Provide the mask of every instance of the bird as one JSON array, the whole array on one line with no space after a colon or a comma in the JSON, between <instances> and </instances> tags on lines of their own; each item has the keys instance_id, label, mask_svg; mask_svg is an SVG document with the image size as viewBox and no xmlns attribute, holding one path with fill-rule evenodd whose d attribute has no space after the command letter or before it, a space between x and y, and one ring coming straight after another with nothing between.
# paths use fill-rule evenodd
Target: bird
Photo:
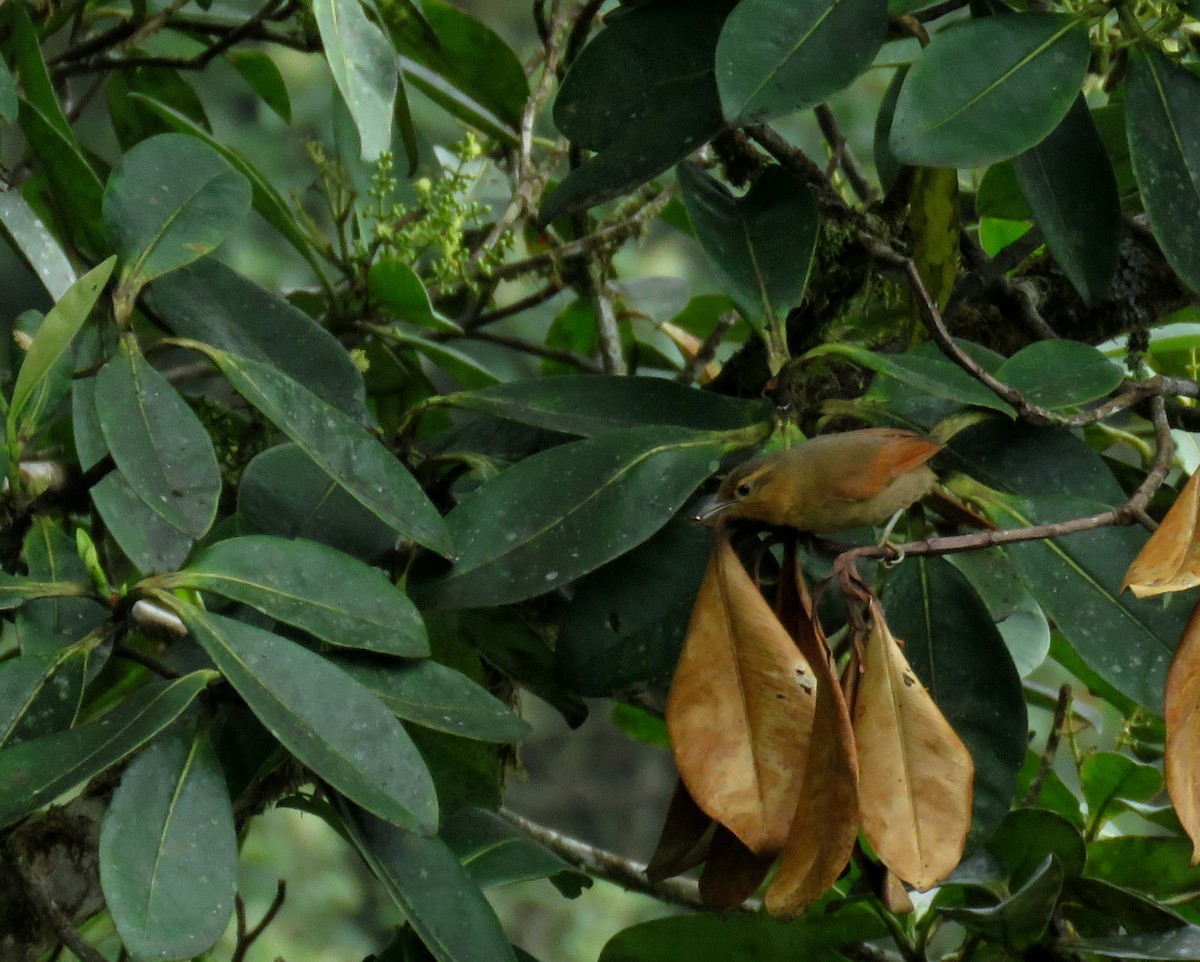
<instances>
[{"instance_id":1,"label":"bird","mask_svg":"<svg viewBox=\"0 0 1200 962\"><path fill-rule=\"evenodd\" d=\"M722 483L716 496L698 511L698 520L743 519L820 534L885 523L932 491L939 480L928 463L944 446L909 430L887 428L868 428L813 437L792 448L748 460L733 470Z\"/></svg>"}]
</instances>

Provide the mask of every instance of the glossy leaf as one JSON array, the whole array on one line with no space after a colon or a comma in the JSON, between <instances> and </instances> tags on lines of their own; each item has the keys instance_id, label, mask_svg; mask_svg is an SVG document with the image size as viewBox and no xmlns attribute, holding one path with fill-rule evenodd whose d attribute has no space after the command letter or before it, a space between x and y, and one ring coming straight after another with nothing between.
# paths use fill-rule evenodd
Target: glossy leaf
<instances>
[{"instance_id":1,"label":"glossy leaf","mask_svg":"<svg viewBox=\"0 0 1200 962\"><path fill-rule=\"evenodd\" d=\"M399 722L371 692L323 657L297 644L245 623L203 611L165 594L157 597L175 611L218 668L259 719L287 749L333 787L389 820L427 832L437 825L437 806L431 779L423 761Z\"/></svg>"},{"instance_id":2,"label":"glossy leaf","mask_svg":"<svg viewBox=\"0 0 1200 962\"><path fill-rule=\"evenodd\" d=\"M971 794L974 772L971 756L910 667L878 604L871 607L872 625L854 695L854 730L860 770L859 807L863 833L882 862L900 878L923 891L942 881L959 862L971 823Z\"/></svg>"},{"instance_id":3,"label":"glossy leaf","mask_svg":"<svg viewBox=\"0 0 1200 962\"><path fill-rule=\"evenodd\" d=\"M1200 770L1197 766L1200 761L1200 613L1199 607L1192 614L1173 659L1167 677L1165 700L1166 744L1164 761L1166 785L1181 824L1193 844L1192 865L1200 864Z\"/></svg>"},{"instance_id":4,"label":"glossy leaf","mask_svg":"<svg viewBox=\"0 0 1200 962\"><path fill-rule=\"evenodd\" d=\"M1122 224L1117 182L1108 153L1081 94L1060 124L1045 139L1013 159L1017 178L1055 260L1086 302L1093 305L1106 293L1117 270Z\"/></svg>"},{"instance_id":5,"label":"glossy leaf","mask_svg":"<svg viewBox=\"0 0 1200 962\"><path fill-rule=\"evenodd\" d=\"M419 613L408 597L379 571L341 552L315 542L259 536L224 539L206 550L182 571L159 579L158 584L168 588L188 588L211 592L245 603L280 621L300 628L330 644L397 656L420 657L429 655L428 638Z\"/></svg>"},{"instance_id":6,"label":"glossy leaf","mask_svg":"<svg viewBox=\"0 0 1200 962\"><path fill-rule=\"evenodd\" d=\"M461 330L457 325L437 312L433 307L424 284L411 266L396 258L381 258L371 265L368 275L368 293L375 304L396 319L433 329L456 332Z\"/></svg>"},{"instance_id":7,"label":"glossy leaf","mask_svg":"<svg viewBox=\"0 0 1200 962\"><path fill-rule=\"evenodd\" d=\"M227 58L241 76L275 114L286 123L290 123L292 119L291 103L284 77L275 61L265 53L256 50L237 49L227 52Z\"/></svg>"},{"instance_id":8,"label":"glossy leaf","mask_svg":"<svg viewBox=\"0 0 1200 962\"><path fill-rule=\"evenodd\" d=\"M8 421L10 425L16 425L24 408L41 382L70 348L72 341L87 320L115 265L115 258L109 258L72 284L45 317L21 365L8 407Z\"/></svg>"},{"instance_id":9,"label":"glossy leaf","mask_svg":"<svg viewBox=\"0 0 1200 962\"><path fill-rule=\"evenodd\" d=\"M798 178L779 167L768 168L742 198L735 198L724 186L695 167L684 164L676 172L683 190L683 198L697 236L723 285L744 317L758 330L782 323L790 309L798 305L805 291L816 245L820 214L809 190Z\"/></svg>"},{"instance_id":10,"label":"glossy leaf","mask_svg":"<svg viewBox=\"0 0 1200 962\"><path fill-rule=\"evenodd\" d=\"M220 766L206 735L179 724L160 735L125 771L109 805L101 827L99 844L100 878L105 900L123 945L137 959L186 959L207 951L222 935L233 911L237 877L238 844L230 801Z\"/></svg>"},{"instance_id":11,"label":"glossy leaf","mask_svg":"<svg viewBox=\"0 0 1200 962\"><path fill-rule=\"evenodd\" d=\"M1116 936L1067 940L1059 943L1061 949L1068 952L1094 954L1107 958L1139 960L1161 960L1165 962L1190 962L1200 955L1200 926L1190 925L1171 930Z\"/></svg>"},{"instance_id":12,"label":"glossy leaf","mask_svg":"<svg viewBox=\"0 0 1200 962\"><path fill-rule=\"evenodd\" d=\"M1087 858L1087 847L1081 830L1056 813L1036 808L1018 808L1010 811L985 844L987 852L998 860L1006 883L1012 890L1024 886L1040 869L1048 855L1053 855L1067 878L1077 877L1084 869Z\"/></svg>"},{"instance_id":13,"label":"glossy leaf","mask_svg":"<svg viewBox=\"0 0 1200 962\"><path fill-rule=\"evenodd\" d=\"M323 49L335 83L354 120L359 136L362 160L372 162L391 147L393 114L398 88L398 72L395 52L390 41L379 27L369 19L359 1L315 0L313 10Z\"/></svg>"},{"instance_id":14,"label":"glossy leaf","mask_svg":"<svg viewBox=\"0 0 1200 962\"><path fill-rule=\"evenodd\" d=\"M1129 589L1138 598L1185 590L1200 584L1200 540L1197 536L1197 527L1200 521L1200 472L1196 472L1189 479L1161 523L1138 553L1125 575L1121 589Z\"/></svg>"},{"instance_id":15,"label":"glossy leaf","mask_svg":"<svg viewBox=\"0 0 1200 962\"><path fill-rule=\"evenodd\" d=\"M999 379L1020 391L1030 403L1052 409L1071 408L1105 396L1120 386L1124 377L1122 369L1091 345L1064 339L1036 341L1019 351L1002 365L997 373Z\"/></svg>"},{"instance_id":16,"label":"glossy leaf","mask_svg":"<svg viewBox=\"0 0 1200 962\"><path fill-rule=\"evenodd\" d=\"M651 425L669 425L700 430L735 430L765 420L768 411L762 406L691 388L663 378L596 375L583 378L576 376L544 377L532 380L514 381L479 390L446 395L437 402L497 416L549 430L589 436L610 430Z\"/></svg>"},{"instance_id":17,"label":"glossy leaf","mask_svg":"<svg viewBox=\"0 0 1200 962\"><path fill-rule=\"evenodd\" d=\"M175 334L196 340L236 355L269 364L305 386L308 390L362 423L368 423L363 376L348 353L328 331L302 311L214 259L207 258L155 281L151 289L154 308Z\"/></svg>"},{"instance_id":18,"label":"glossy leaf","mask_svg":"<svg viewBox=\"0 0 1200 962\"><path fill-rule=\"evenodd\" d=\"M27 740L69 728L76 718L82 698L89 660L94 643L66 649L55 654L25 654L0 662L0 747L12 746Z\"/></svg>"},{"instance_id":19,"label":"glossy leaf","mask_svg":"<svg viewBox=\"0 0 1200 962\"><path fill-rule=\"evenodd\" d=\"M710 474L729 445L724 436L660 427L641 427L615 431L548 450L517 463L464 499L446 519L459 555L454 569L420 589L421 600L436 607L479 607L501 604L542 594L583 575L642 543L665 524L704 478Z\"/></svg>"},{"instance_id":20,"label":"glossy leaf","mask_svg":"<svg viewBox=\"0 0 1200 962\"><path fill-rule=\"evenodd\" d=\"M822 103L849 84L870 66L885 39L888 12L885 0L745 0L731 13L722 30L716 56L716 74L724 115L733 124L757 123Z\"/></svg>"},{"instance_id":21,"label":"glossy leaf","mask_svg":"<svg viewBox=\"0 0 1200 962\"><path fill-rule=\"evenodd\" d=\"M70 789L112 766L139 748L177 718L215 676L212 671L197 671L171 682L153 682L129 695L111 710L97 719L71 729L24 742L0 751L0 780L7 788L0 798L0 826L7 827Z\"/></svg>"},{"instance_id":22,"label":"glossy leaf","mask_svg":"<svg viewBox=\"0 0 1200 962\"><path fill-rule=\"evenodd\" d=\"M1055 857L1049 854L1036 872L1023 887L995 906L976 908L962 908L942 909L942 913L961 924L970 931L998 941L1015 951L1027 948L1040 940L1050 923L1064 879L1062 868Z\"/></svg>"},{"instance_id":23,"label":"glossy leaf","mask_svg":"<svg viewBox=\"0 0 1200 962\"><path fill-rule=\"evenodd\" d=\"M194 138L180 134L163 134L144 140L125 154L110 177L104 193L103 219L113 246L122 260L121 289L130 303L142 284L191 262L215 249L236 230L251 207L250 184L215 151Z\"/></svg>"},{"instance_id":24,"label":"glossy leaf","mask_svg":"<svg viewBox=\"0 0 1200 962\"><path fill-rule=\"evenodd\" d=\"M334 663L376 695L382 703L401 719L450 734L482 741L503 743L517 741L527 736L532 729L513 710L459 671L432 660L397 662L390 660L335 658Z\"/></svg>"},{"instance_id":25,"label":"glossy leaf","mask_svg":"<svg viewBox=\"0 0 1200 962\"><path fill-rule=\"evenodd\" d=\"M1172 63L1159 50L1132 51L1125 103L1125 118L1133 170L1153 232L1172 267L1191 288L1200 290L1200 134L1193 120L1200 109L1200 78L1184 65Z\"/></svg>"},{"instance_id":26,"label":"glossy leaf","mask_svg":"<svg viewBox=\"0 0 1200 962\"><path fill-rule=\"evenodd\" d=\"M1195 891L1200 883L1200 871L1190 863L1194 845L1184 837L1145 836L1126 835L1098 839L1089 846L1086 874L1140 892L1159 901L1169 899L1177 893ZM1194 918L1194 913L1188 906L1180 905L1183 915Z\"/></svg>"},{"instance_id":27,"label":"glossy leaf","mask_svg":"<svg viewBox=\"0 0 1200 962\"><path fill-rule=\"evenodd\" d=\"M1081 786L1088 808L1090 822L1098 828L1104 815L1111 818L1115 813L1112 809L1122 801L1146 801L1157 795L1163 788L1163 776L1155 766L1138 763L1129 757L1115 752L1102 751L1091 754L1080 767Z\"/></svg>"},{"instance_id":28,"label":"glossy leaf","mask_svg":"<svg viewBox=\"0 0 1200 962\"><path fill-rule=\"evenodd\" d=\"M404 917L438 962L515 962L513 951L496 915L479 888L442 839L418 835L342 804L340 808L348 834L365 862L403 913Z\"/></svg>"},{"instance_id":29,"label":"glossy leaf","mask_svg":"<svg viewBox=\"0 0 1200 962\"><path fill-rule=\"evenodd\" d=\"M583 889L592 887L592 879L534 840L501 815L480 808L467 808L456 813L444 823L438 834L482 889L513 882L547 878L568 898L577 897Z\"/></svg>"},{"instance_id":30,"label":"glossy leaf","mask_svg":"<svg viewBox=\"0 0 1200 962\"><path fill-rule=\"evenodd\" d=\"M671 685L665 716L676 764L689 793L703 811L734 833L750 850L761 855L773 855L783 848L794 815L813 726L817 682L813 671L755 585L725 538L718 537L696 602L684 646Z\"/></svg>"},{"instance_id":31,"label":"glossy leaf","mask_svg":"<svg viewBox=\"0 0 1200 962\"><path fill-rule=\"evenodd\" d=\"M194 539L205 535L215 518L222 483L219 466L207 431L177 391L142 355L135 342L123 339L117 355L104 366L96 376L95 405L105 442L124 478L140 498L167 523Z\"/></svg>"},{"instance_id":32,"label":"glossy leaf","mask_svg":"<svg viewBox=\"0 0 1200 962\"><path fill-rule=\"evenodd\" d=\"M211 349L208 353L237 392L261 412L303 450L321 469L351 496L397 532L441 554L449 555L452 549L446 526L411 473L375 438L366 432L359 424L271 365Z\"/></svg>"},{"instance_id":33,"label":"glossy leaf","mask_svg":"<svg viewBox=\"0 0 1200 962\"><path fill-rule=\"evenodd\" d=\"M942 558L913 558L899 565L888 578L883 596L884 612L895 635L904 639L907 660L970 753L974 763L972 840L986 839L1003 819L1013 801L1017 776L1025 757L1028 729L1020 680L1012 660L983 603L966 579Z\"/></svg>"},{"instance_id":34,"label":"glossy leaf","mask_svg":"<svg viewBox=\"0 0 1200 962\"><path fill-rule=\"evenodd\" d=\"M75 271L62 247L36 212L32 209L18 189L0 190L0 229L34 272L43 286L54 300L60 300L76 280Z\"/></svg>"},{"instance_id":35,"label":"glossy leaf","mask_svg":"<svg viewBox=\"0 0 1200 962\"><path fill-rule=\"evenodd\" d=\"M971 20L937 35L908 72L898 99L890 140L891 151L904 163L965 168L981 166L1011 157L1037 144L1059 124L1076 98L1088 67L1089 49L1086 28L1072 16L1033 12Z\"/></svg>"}]
</instances>

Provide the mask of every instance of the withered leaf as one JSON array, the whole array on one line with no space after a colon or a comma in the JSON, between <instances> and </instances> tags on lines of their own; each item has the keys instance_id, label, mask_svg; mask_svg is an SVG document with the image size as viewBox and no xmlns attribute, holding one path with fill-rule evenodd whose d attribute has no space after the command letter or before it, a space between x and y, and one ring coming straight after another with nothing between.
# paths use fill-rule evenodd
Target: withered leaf
<instances>
[{"instance_id":1,"label":"withered leaf","mask_svg":"<svg viewBox=\"0 0 1200 962\"><path fill-rule=\"evenodd\" d=\"M645 876L654 883L678 875L700 864L707 858L716 823L698 807L683 781L678 779L655 851L645 869Z\"/></svg>"},{"instance_id":2,"label":"withered leaf","mask_svg":"<svg viewBox=\"0 0 1200 962\"><path fill-rule=\"evenodd\" d=\"M774 916L787 919L799 916L835 883L850 859L857 837L857 788L858 770L850 716L820 624L815 617L798 567L791 567L802 599L794 625L797 644L816 674L816 700L811 736L800 766L802 777L792 822L780 866L765 896L767 910Z\"/></svg>"},{"instance_id":3,"label":"withered leaf","mask_svg":"<svg viewBox=\"0 0 1200 962\"><path fill-rule=\"evenodd\" d=\"M755 893L765 878L775 859L773 855L764 856L753 853L731 832L719 825L714 835L706 863L699 880L699 891L704 905L717 910L736 909Z\"/></svg>"},{"instance_id":4,"label":"withered leaf","mask_svg":"<svg viewBox=\"0 0 1200 962\"><path fill-rule=\"evenodd\" d=\"M684 783L701 809L729 829L754 853L767 856L782 849L792 817L812 727L815 696L812 669L768 606L725 537L718 537L699 594L668 698L666 720L677 766Z\"/></svg>"},{"instance_id":5,"label":"withered leaf","mask_svg":"<svg viewBox=\"0 0 1200 962\"><path fill-rule=\"evenodd\" d=\"M872 625L854 705L854 732L860 766L859 807L863 833L882 862L901 879L923 891L934 886L953 870L961 858L971 820L973 765L971 756L909 665L898 642L890 632L878 602L870 602Z\"/></svg>"},{"instance_id":6,"label":"withered leaf","mask_svg":"<svg viewBox=\"0 0 1200 962\"><path fill-rule=\"evenodd\" d=\"M1193 844L1192 865L1200 864L1200 605L1196 605L1168 670L1165 698L1166 741L1164 762L1166 787L1180 821Z\"/></svg>"},{"instance_id":7,"label":"withered leaf","mask_svg":"<svg viewBox=\"0 0 1200 962\"><path fill-rule=\"evenodd\" d=\"M1126 574L1122 588L1128 588L1138 598L1188 589L1200 583L1200 534L1197 530L1197 524L1200 519L1200 471L1193 474L1161 523L1134 560Z\"/></svg>"}]
</instances>

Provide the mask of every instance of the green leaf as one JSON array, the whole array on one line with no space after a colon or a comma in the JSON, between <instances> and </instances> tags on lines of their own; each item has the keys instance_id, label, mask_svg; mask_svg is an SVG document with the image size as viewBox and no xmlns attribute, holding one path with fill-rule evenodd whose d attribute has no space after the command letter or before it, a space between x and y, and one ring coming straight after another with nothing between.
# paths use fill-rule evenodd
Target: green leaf
<instances>
[{"instance_id":1,"label":"green leaf","mask_svg":"<svg viewBox=\"0 0 1200 962\"><path fill-rule=\"evenodd\" d=\"M763 406L688 387L666 379L651 377L594 375L585 377L575 376L542 377L524 381L513 381L484 389L447 395L436 402L489 414L545 429L586 436L643 425L665 425L702 430L734 430L767 420L768 410Z\"/></svg>"},{"instance_id":2,"label":"green leaf","mask_svg":"<svg viewBox=\"0 0 1200 962\"><path fill-rule=\"evenodd\" d=\"M1088 876L1122 886L1157 900L1178 900L1179 896L1200 891L1200 869L1191 865L1192 844L1182 836L1169 837L1124 835L1099 839L1090 845L1086 872ZM1181 903L1174 907L1191 922L1200 922L1200 914L1194 906Z\"/></svg>"},{"instance_id":3,"label":"green leaf","mask_svg":"<svg viewBox=\"0 0 1200 962\"><path fill-rule=\"evenodd\" d=\"M428 770L402 726L372 693L326 659L300 645L250 625L204 611L165 594L156 596L177 614L246 704L290 753L339 791L383 817L428 833L437 825L437 804Z\"/></svg>"},{"instance_id":4,"label":"green leaf","mask_svg":"<svg viewBox=\"0 0 1200 962\"><path fill-rule=\"evenodd\" d=\"M913 558L900 564L887 580L883 601L888 624L895 636L903 640L908 661L970 753L975 763L971 840L978 841L989 836L1008 811L1014 797L1018 773L1024 762L1029 732L1020 678L1010 655L986 607L964 576L943 558Z\"/></svg>"},{"instance_id":5,"label":"green leaf","mask_svg":"<svg viewBox=\"0 0 1200 962\"><path fill-rule=\"evenodd\" d=\"M394 329L389 335L389 339L410 348L416 353L424 356L433 364L446 372L465 388L472 389L489 387L500 383L500 378L473 357L448 345L418 336L413 336Z\"/></svg>"},{"instance_id":6,"label":"green leaf","mask_svg":"<svg viewBox=\"0 0 1200 962\"><path fill-rule=\"evenodd\" d=\"M362 423L369 423L362 373L337 339L307 314L211 257L156 280L151 289L152 302L157 312L176 335L197 340L234 354L272 365L326 401Z\"/></svg>"},{"instance_id":7,"label":"green leaf","mask_svg":"<svg viewBox=\"0 0 1200 962\"><path fill-rule=\"evenodd\" d=\"M1087 304L1095 304L1107 291L1117 270L1122 227L1120 201L1115 174L1103 141L1081 94L1060 124L1045 139L1014 159L1015 172L1023 193L1055 259Z\"/></svg>"},{"instance_id":8,"label":"green leaf","mask_svg":"<svg viewBox=\"0 0 1200 962\"><path fill-rule=\"evenodd\" d=\"M0 119L12 124L17 120L19 105L15 81L12 74L4 60L0 57Z\"/></svg>"},{"instance_id":9,"label":"green leaf","mask_svg":"<svg viewBox=\"0 0 1200 962\"><path fill-rule=\"evenodd\" d=\"M758 123L822 103L852 82L871 65L884 40L888 17L887 0L743 0L728 17L717 46L716 73L724 115L732 124Z\"/></svg>"},{"instance_id":10,"label":"green leaf","mask_svg":"<svg viewBox=\"0 0 1200 962\"><path fill-rule=\"evenodd\" d=\"M96 645L92 643L45 654L25 654L0 662L0 746L9 747L28 740L68 728L74 721L79 709L91 654Z\"/></svg>"},{"instance_id":11,"label":"green leaf","mask_svg":"<svg viewBox=\"0 0 1200 962\"><path fill-rule=\"evenodd\" d=\"M105 900L124 947L137 959L185 959L206 952L220 937L232 916L237 879L238 844L231 806L223 774L206 734L177 724L162 734L131 763L114 794L102 823L99 842L100 878Z\"/></svg>"},{"instance_id":12,"label":"green leaf","mask_svg":"<svg viewBox=\"0 0 1200 962\"><path fill-rule=\"evenodd\" d=\"M436 837L424 837L383 822L338 800L337 805L353 844L428 949L439 962L515 962L513 951L497 917L481 891L444 841Z\"/></svg>"},{"instance_id":13,"label":"green leaf","mask_svg":"<svg viewBox=\"0 0 1200 962\"><path fill-rule=\"evenodd\" d=\"M1064 917L1080 936L1104 935L1113 932L1116 921L1126 933L1161 932L1182 927L1186 922L1179 914L1139 894L1097 879L1075 878L1066 883L1060 905Z\"/></svg>"},{"instance_id":14,"label":"green leaf","mask_svg":"<svg viewBox=\"0 0 1200 962\"><path fill-rule=\"evenodd\" d=\"M799 304L806 288L816 246L820 215L810 191L799 179L780 167L769 167L742 198L734 198L725 187L693 165L683 164L677 170L683 198L698 238L725 289L743 316L758 330L782 324L789 310Z\"/></svg>"},{"instance_id":15,"label":"green leaf","mask_svg":"<svg viewBox=\"0 0 1200 962\"><path fill-rule=\"evenodd\" d=\"M222 485L220 471L209 435L193 411L167 380L144 359L133 340L123 339L118 354L103 367L96 377L95 404L105 441L121 473L138 496L166 522L194 539L203 536L214 521Z\"/></svg>"},{"instance_id":16,"label":"green leaf","mask_svg":"<svg viewBox=\"0 0 1200 962\"><path fill-rule=\"evenodd\" d=\"M158 585L172 589L185 588L209 591L247 604L278 620L299 628L333 645L399 656L422 657L429 655L428 637L419 613L408 597L379 571L339 551L314 542L262 536L249 536L222 540L206 550L184 570L156 580Z\"/></svg>"},{"instance_id":17,"label":"green leaf","mask_svg":"<svg viewBox=\"0 0 1200 962\"><path fill-rule=\"evenodd\" d=\"M1088 806L1089 820L1094 829L1098 829L1104 818L1118 814L1112 809L1122 801L1147 801L1163 790L1163 775L1157 767L1139 763L1125 755L1106 751L1090 754L1080 768L1080 777L1083 794Z\"/></svg>"},{"instance_id":18,"label":"green leaf","mask_svg":"<svg viewBox=\"0 0 1200 962\"><path fill-rule=\"evenodd\" d=\"M46 316L26 355L14 386L8 412L9 424L15 427L23 409L30 399L35 389L70 347L72 341L88 318L116 263L115 258L109 258L72 284Z\"/></svg>"},{"instance_id":19,"label":"green leaf","mask_svg":"<svg viewBox=\"0 0 1200 962\"><path fill-rule=\"evenodd\" d=\"M371 265L368 275L368 294L373 301L393 318L433 329L461 333L459 326L443 316L434 309L425 286L412 267L400 260L393 258L381 258Z\"/></svg>"},{"instance_id":20,"label":"green leaf","mask_svg":"<svg viewBox=\"0 0 1200 962\"><path fill-rule=\"evenodd\" d=\"M1011 950L1019 951L1039 942L1050 923L1064 880L1063 869L1054 855L1048 855L1035 873L1021 889L995 906L976 908L939 908L940 913L960 923L969 931L1004 944Z\"/></svg>"},{"instance_id":21,"label":"green leaf","mask_svg":"<svg viewBox=\"0 0 1200 962\"><path fill-rule=\"evenodd\" d=\"M334 663L370 690L401 719L436 730L481 741L501 743L517 741L529 734L531 727L506 705L459 671L431 660L398 663L393 661L334 658Z\"/></svg>"},{"instance_id":22,"label":"green leaf","mask_svg":"<svg viewBox=\"0 0 1200 962\"><path fill-rule=\"evenodd\" d=\"M436 607L480 607L507 603L545 593L587 573L645 541L669 519L704 478L713 473L721 456L731 446L726 436L659 427L622 429L555 448L519 462L463 500L446 519L460 555L453 570L423 588L424 601Z\"/></svg>"},{"instance_id":23,"label":"green leaf","mask_svg":"<svg viewBox=\"0 0 1200 962\"><path fill-rule=\"evenodd\" d=\"M1122 369L1093 346L1076 341L1057 339L1035 342L1023 348L1003 364L995 376L1020 392L1032 403L1050 409L1073 408L1107 395L1119 387L1125 378Z\"/></svg>"},{"instance_id":24,"label":"green leaf","mask_svg":"<svg viewBox=\"0 0 1200 962\"><path fill-rule=\"evenodd\" d=\"M272 111L286 124L290 124L292 119L291 102L283 75L273 59L262 51L242 49L235 49L227 52L226 57L246 82Z\"/></svg>"},{"instance_id":25,"label":"green leaf","mask_svg":"<svg viewBox=\"0 0 1200 962\"><path fill-rule=\"evenodd\" d=\"M122 259L120 297L131 304L144 283L202 257L217 247L237 229L251 207L251 186L219 153L195 138L181 134L162 134L143 141L126 153L110 177L104 193L103 208L104 223L114 248Z\"/></svg>"},{"instance_id":26,"label":"green leaf","mask_svg":"<svg viewBox=\"0 0 1200 962\"><path fill-rule=\"evenodd\" d=\"M1153 232L1171 266L1193 290L1200 290L1200 132L1195 121L1200 109L1200 78L1185 66L1174 64L1158 50L1131 50L1131 64L1126 87L1125 118L1133 170Z\"/></svg>"},{"instance_id":27,"label":"green leaf","mask_svg":"<svg viewBox=\"0 0 1200 962\"><path fill-rule=\"evenodd\" d=\"M1075 17L1036 12L969 20L938 34L912 65L899 95L890 141L892 152L903 163L964 168L976 167L1012 157L1037 144L1060 123L1077 97L1089 63L1087 28Z\"/></svg>"},{"instance_id":28,"label":"green leaf","mask_svg":"<svg viewBox=\"0 0 1200 962\"><path fill-rule=\"evenodd\" d=\"M1200 926L1190 925L1167 931L1108 937L1063 940L1057 943L1056 948L1071 954L1082 953L1099 955L1108 958L1143 960L1163 960L1167 962L1191 962L1200 956Z\"/></svg>"},{"instance_id":29,"label":"green leaf","mask_svg":"<svg viewBox=\"0 0 1200 962\"><path fill-rule=\"evenodd\" d=\"M440 812L449 813L468 806L478 806L494 809L500 806L504 767L501 762L495 745L417 726L410 729L411 737L423 756L435 783Z\"/></svg>"},{"instance_id":30,"label":"green leaf","mask_svg":"<svg viewBox=\"0 0 1200 962\"><path fill-rule=\"evenodd\" d=\"M102 717L78 727L27 741L0 751L0 781L6 788L0 799L0 827L7 827L77 785L112 766L139 748L174 721L215 677L212 671L197 671L171 682L153 682L129 695Z\"/></svg>"},{"instance_id":31,"label":"green leaf","mask_svg":"<svg viewBox=\"0 0 1200 962\"><path fill-rule=\"evenodd\" d=\"M0 572L0 610L9 610L32 600L41 598L86 596L92 593L91 584L80 583L45 581L38 581Z\"/></svg>"},{"instance_id":32,"label":"green leaf","mask_svg":"<svg viewBox=\"0 0 1200 962\"><path fill-rule=\"evenodd\" d=\"M1098 675L1136 703L1161 714L1167 666L1191 608L1190 600L1175 595L1166 607L1159 599L1139 601L1120 591L1124 574L1146 538L1144 532L1108 527L1055 539L1014 544L1005 548L1031 592L1083 660ZM1015 500L988 511L1001 526L1026 526L1082 517L1105 510L1105 505L1070 497L1048 497Z\"/></svg>"},{"instance_id":33,"label":"green leaf","mask_svg":"<svg viewBox=\"0 0 1200 962\"><path fill-rule=\"evenodd\" d=\"M1084 869L1087 857L1087 848L1082 834L1079 829L1057 813L1037 808L1021 808L1010 812L986 843L986 850L998 860L1008 884L1014 889L1024 885L1036 875L1048 855L1053 855L1062 869L1064 876L1070 878L1080 875Z\"/></svg>"},{"instance_id":34,"label":"green leaf","mask_svg":"<svg viewBox=\"0 0 1200 962\"><path fill-rule=\"evenodd\" d=\"M484 809L468 808L455 813L442 827L439 835L477 884L483 889L514 882L548 878L568 898L576 897L592 885L592 879L546 848L536 842L504 817Z\"/></svg>"},{"instance_id":35,"label":"green leaf","mask_svg":"<svg viewBox=\"0 0 1200 962\"><path fill-rule=\"evenodd\" d=\"M689 520L674 519L645 543L582 579L561 622L555 648L556 671L566 686L588 697L615 697L631 691L666 690L681 650L693 605L706 568L712 540L709 530Z\"/></svg>"},{"instance_id":36,"label":"green leaf","mask_svg":"<svg viewBox=\"0 0 1200 962\"><path fill-rule=\"evenodd\" d=\"M353 118L359 134L362 160L372 162L391 147L393 114L398 90L398 70L395 51L390 41L380 28L368 18L358 0L314 0L313 10L325 55L335 83Z\"/></svg>"},{"instance_id":37,"label":"green leaf","mask_svg":"<svg viewBox=\"0 0 1200 962\"><path fill-rule=\"evenodd\" d=\"M271 365L211 349L205 351L217 364L234 389L289 437L344 490L399 534L448 557L453 549L447 526L413 476L376 438L366 432L359 424Z\"/></svg>"},{"instance_id":38,"label":"green leaf","mask_svg":"<svg viewBox=\"0 0 1200 962\"><path fill-rule=\"evenodd\" d=\"M19 190L11 189L0 192L0 229L25 261L54 300L61 300L76 279L75 271L61 245L26 201Z\"/></svg>"},{"instance_id":39,"label":"green leaf","mask_svg":"<svg viewBox=\"0 0 1200 962\"><path fill-rule=\"evenodd\" d=\"M898 97L909 68L905 65L896 69L881 101L874 128L873 143L873 157L881 185L885 191L889 190L896 184L902 164L891 151L890 138Z\"/></svg>"},{"instance_id":40,"label":"green leaf","mask_svg":"<svg viewBox=\"0 0 1200 962\"><path fill-rule=\"evenodd\" d=\"M243 472L238 493L238 519L242 531L318 541L365 561L375 562L394 549L397 538L395 532L338 484L296 444L284 444L265 450L253 459Z\"/></svg>"}]
</instances>

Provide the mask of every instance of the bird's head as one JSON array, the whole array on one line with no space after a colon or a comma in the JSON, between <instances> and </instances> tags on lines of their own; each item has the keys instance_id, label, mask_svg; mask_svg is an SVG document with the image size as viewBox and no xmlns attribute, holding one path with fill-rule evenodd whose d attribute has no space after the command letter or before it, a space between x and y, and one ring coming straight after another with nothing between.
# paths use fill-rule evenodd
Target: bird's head
<instances>
[{"instance_id":1,"label":"bird's head","mask_svg":"<svg viewBox=\"0 0 1200 962\"><path fill-rule=\"evenodd\" d=\"M785 500L780 489L782 482L778 468L779 459L776 455L750 459L736 468L727 475L716 494L700 507L696 518L709 524L723 518L734 518L758 520L773 524L783 523L779 516L781 505Z\"/></svg>"}]
</instances>

